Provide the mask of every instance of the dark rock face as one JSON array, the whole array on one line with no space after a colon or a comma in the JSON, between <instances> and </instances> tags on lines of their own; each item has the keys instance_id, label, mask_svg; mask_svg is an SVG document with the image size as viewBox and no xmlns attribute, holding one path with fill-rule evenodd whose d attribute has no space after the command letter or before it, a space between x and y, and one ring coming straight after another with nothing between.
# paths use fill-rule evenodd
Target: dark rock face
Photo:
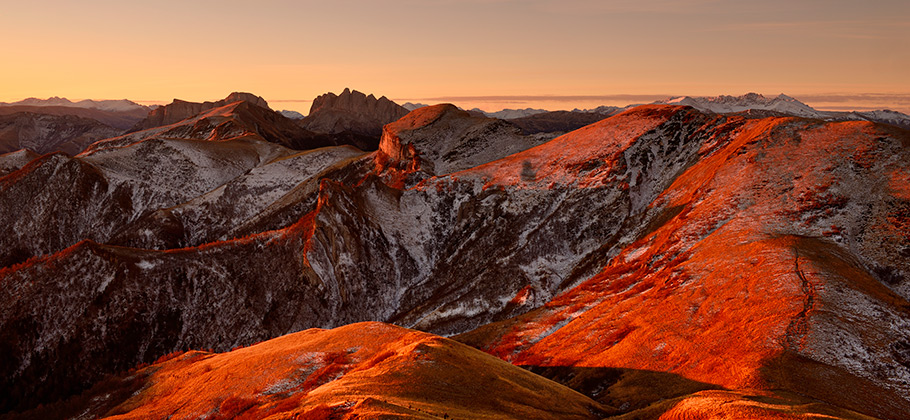
<instances>
[{"instance_id":1,"label":"dark rock face","mask_svg":"<svg viewBox=\"0 0 910 420\"><path fill-rule=\"evenodd\" d=\"M220 107L240 101L245 101L255 106L267 109L270 109L267 102L263 98L249 93L239 92L233 92L224 99L218 101L197 103L176 99L170 104L158 107L151 111L149 113L145 120L139 122L128 132L134 132L162 126L170 125L192 117L205 111Z\"/></svg>"},{"instance_id":2,"label":"dark rock face","mask_svg":"<svg viewBox=\"0 0 910 420\"><path fill-rule=\"evenodd\" d=\"M340 135L345 134L360 139L360 143L351 143L363 150L375 150L384 125L397 120L407 114L409 111L383 96L377 99L372 94L366 95L358 91L346 88L341 94L327 93L316 98L313 102L309 115L299 122L302 126L313 132L331 135Z\"/></svg>"},{"instance_id":3,"label":"dark rock face","mask_svg":"<svg viewBox=\"0 0 910 420\"><path fill-rule=\"evenodd\" d=\"M521 128L523 134L550 133L563 133L575 130L590 124L600 121L618 113L618 111L611 114L606 114L591 112L559 111L551 111L518 118L510 119L510 122Z\"/></svg>"},{"instance_id":4,"label":"dark rock face","mask_svg":"<svg viewBox=\"0 0 910 420\"><path fill-rule=\"evenodd\" d=\"M366 155L348 146L297 153L232 126L221 129L231 140L218 142L154 137L98 148L79 157L47 155L0 179L4 268L0 277L0 368L2 408L27 407L81 390L105 375L173 351L200 347L223 350L304 329L378 320L446 335L464 333L458 338L506 359L529 366L608 366L670 373L728 388L797 390L806 383L809 396L877 416L910 408L907 371L903 367L909 320L908 212L908 132L869 123L829 123L791 118L754 119L704 114L688 107L642 106L534 146L508 122L471 116L449 105L421 108L384 128L380 151ZM236 111L232 107L165 130L177 133L212 133L211 122ZM824 379L834 377L839 384L863 384L838 399ZM863 397L878 404L884 409L864 407Z\"/></svg>"},{"instance_id":5,"label":"dark rock face","mask_svg":"<svg viewBox=\"0 0 910 420\"><path fill-rule=\"evenodd\" d=\"M19 112L11 114L0 115L0 155L22 149L28 149L39 154L48 153L58 151L73 155L78 153L96 141L119 135L122 131L92 119L79 117L74 115L61 115L41 114L29 112Z\"/></svg>"}]
</instances>

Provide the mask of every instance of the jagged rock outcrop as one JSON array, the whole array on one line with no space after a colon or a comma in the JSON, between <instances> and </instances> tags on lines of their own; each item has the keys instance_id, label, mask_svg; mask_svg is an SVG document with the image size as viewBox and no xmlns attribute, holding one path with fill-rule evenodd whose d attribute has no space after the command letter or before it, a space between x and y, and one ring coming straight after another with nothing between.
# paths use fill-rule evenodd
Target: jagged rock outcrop
<instances>
[{"instance_id":1,"label":"jagged rock outcrop","mask_svg":"<svg viewBox=\"0 0 910 420\"><path fill-rule=\"evenodd\" d=\"M552 136L523 136L517 127L503 120L473 115L450 104L442 104L417 109L395 122L384 126L376 160L380 165L400 169L405 169L431 176L448 174L487 163L540 144L552 138Z\"/></svg>"},{"instance_id":2,"label":"jagged rock outcrop","mask_svg":"<svg viewBox=\"0 0 910 420\"><path fill-rule=\"evenodd\" d=\"M233 92L224 99L218 101L197 103L176 99L170 104L158 107L151 111L144 120L139 122L129 130L130 133L173 124L195 116L205 111L222 107L240 101L245 101L255 106L267 109L270 109L267 102L263 98L249 93L241 92Z\"/></svg>"},{"instance_id":3,"label":"jagged rock outcrop","mask_svg":"<svg viewBox=\"0 0 910 420\"><path fill-rule=\"evenodd\" d=\"M28 149L39 154L43 154L58 151L72 155L80 152L91 144L99 140L119 135L122 131L92 119L79 117L74 115L60 115L40 114L29 112L17 112L12 114L0 115L0 154L12 152L21 149Z\"/></svg>"},{"instance_id":4,"label":"jagged rock outcrop","mask_svg":"<svg viewBox=\"0 0 910 420\"><path fill-rule=\"evenodd\" d=\"M366 95L358 91L345 88L341 94L327 93L314 99L309 114L300 122L302 126L313 132L334 135L346 134L360 141L352 144L364 150L375 150L384 125L397 120L407 114L409 111L383 96L377 99L372 94Z\"/></svg>"}]
</instances>

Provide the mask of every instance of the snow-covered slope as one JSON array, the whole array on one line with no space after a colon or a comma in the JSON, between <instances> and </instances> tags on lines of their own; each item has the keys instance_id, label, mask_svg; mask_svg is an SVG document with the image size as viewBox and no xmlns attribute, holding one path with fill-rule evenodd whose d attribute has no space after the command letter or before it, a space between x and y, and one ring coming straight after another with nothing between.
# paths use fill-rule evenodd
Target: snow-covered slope
<instances>
[{"instance_id":1,"label":"snow-covered slope","mask_svg":"<svg viewBox=\"0 0 910 420\"><path fill-rule=\"evenodd\" d=\"M771 98L755 93L749 93L741 96L696 97L688 96L676 97L654 103L658 104L684 105L693 107L701 111L722 114L761 111L768 111L785 115L834 121L869 121L894 125L905 128L910 128L910 116L896 111L886 110L845 112L817 110L798 100L783 94Z\"/></svg>"},{"instance_id":2,"label":"snow-covered slope","mask_svg":"<svg viewBox=\"0 0 910 420\"><path fill-rule=\"evenodd\" d=\"M305 116L299 112L291 110L280 110L279 113L288 118L293 119L303 119Z\"/></svg>"},{"instance_id":3,"label":"snow-covered slope","mask_svg":"<svg viewBox=\"0 0 910 420\"><path fill-rule=\"evenodd\" d=\"M416 109L424 107L429 106L428 104L407 102L401 105L403 107L409 111L412 111Z\"/></svg>"},{"instance_id":4,"label":"snow-covered slope","mask_svg":"<svg viewBox=\"0 0 910 420\"><path fill-rule=\"evenodd\" d=\"M524 109L503 109L499 111L493 112L488 112L482 111L486 115L490 117L508 120L512 119L525 117L537 114L548 112L546 109L540 109L526 108Z\"/></svg>"},{"instance_id":5,"label":"snow-covered slope","mask_svg":"<svg viewBox=\"0 0 910 420\"><path fill-rule=\"evenodd\" d=\"M721 113L734 113L749 110L762 110L779 112L784 114L809 118L820 118L822 114L805 104L784 94L771 98L767 98L762 95L754 93L750 93L740 96L728 96L724 95L713 97L699 97L683 96L655 102L659 104L680 105L691 106L704 112Z\"/></svg>"},{"instance_id":6,"label":"snow-covered slope","mask_svg":"<svg viewBox=\"0 0 910 420\"><path fill-rule=\"evenodd\" d=\"M910 115L895 111L887 110L878 110L874 111L833 112L827 112L831 119L836 120L850 120L869 121L883 123L901 127L906 129L910 129Z\"/></svg>"},{"instance_id":7,"label":"snow-covered slope","mask_svg":"<svg viewBox=\"0 0 910 420\"><path fill-rule=\"evenodd\" d=\"M0 177L4 176L21 168L33 160L39 157L40 155L27 149L20 149L20 150L3 154L0 154Z\"/></svg>"},{"instance_id":8,"label":"snow-covered slope","mask_svg":"<svg viewBox=\"0 0 910 420\"><path fill-rule=\"evenodd\" d=\"M167 249L201 245L206 243L229 239L289 225L314 208L320 180L332 177L332 172L351 165L354 160L363 157L365 153L351 146L316 149L281 157L259 166L179 205L163 207L120 229L119 235L111 239L111 243L149 249ZM290 214L279 214L287 211L286 207L300 207Z\"/></svg>"}]
</instances>

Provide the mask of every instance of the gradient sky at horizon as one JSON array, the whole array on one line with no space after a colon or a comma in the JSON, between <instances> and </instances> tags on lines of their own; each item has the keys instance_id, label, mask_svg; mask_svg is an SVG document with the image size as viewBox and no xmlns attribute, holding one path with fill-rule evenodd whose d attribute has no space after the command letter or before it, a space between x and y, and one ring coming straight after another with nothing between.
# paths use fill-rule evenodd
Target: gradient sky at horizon
<instances>
[{"instance_id":1,"label":"gradient sky at horizon","mask_svg":"<svg viewBox=\"0 0 910 420\"><path fill-rule=\"evenodd\" d=\"M745 1L737 0L474 0L194 1L50 0L30 2L5 2L0 18L5 60L0 73L0 101L15 101L29 97L63 96L72 99L121 99L166 103L175 98L196 101L223 99L230 91L248 91L264 97L277 109L307 111L312 97L348 87L400 101L447 102L489 110L531 107L566 109L644 102L673 95L787 94L824 109L884 107L910 112L910 0L788 0Z\"/></svg>"}]
</instances>

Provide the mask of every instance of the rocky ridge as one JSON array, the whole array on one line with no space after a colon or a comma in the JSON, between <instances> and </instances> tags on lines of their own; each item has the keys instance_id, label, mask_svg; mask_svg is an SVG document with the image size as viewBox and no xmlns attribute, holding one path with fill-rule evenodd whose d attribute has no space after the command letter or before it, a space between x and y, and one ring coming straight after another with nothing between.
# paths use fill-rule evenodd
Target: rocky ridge
<instances>
[{"instance_id":1,"label":"rocky ridge","mask_svg":"<svg viewBox=\"0 0 910 420\"><path fill-rule=\"evenodd\" d=\"M363 150L375 150L384 125L395 121L407 114L408 110L400 106L383 96L377 99L373 94L366 95L358 91L345 88L340 95L329 93L319 96L314 100L308 115L300 121L301 126L313 132L335 135L341 135L346 134L358 139L358 143L352 143Z\"/></svg>"},{"instance_id":2,"label":"rocky ridge","mask_svg":"<svg viewBox=\"0 0 910 420\"><path fill-rule=\"evenodd\" d=\"M233 92L224 99L212 102L207 101L202 103L190 102L176 99L170 104L158 107L149 112L148 116L130 129L129 132L136 132L158 127L171 125L195 116L203 112L241 101L245 101L253 105L266 109L270 109L267 102L263 98L249 93L241 92Z\"/></svg>"}]
</instances>

